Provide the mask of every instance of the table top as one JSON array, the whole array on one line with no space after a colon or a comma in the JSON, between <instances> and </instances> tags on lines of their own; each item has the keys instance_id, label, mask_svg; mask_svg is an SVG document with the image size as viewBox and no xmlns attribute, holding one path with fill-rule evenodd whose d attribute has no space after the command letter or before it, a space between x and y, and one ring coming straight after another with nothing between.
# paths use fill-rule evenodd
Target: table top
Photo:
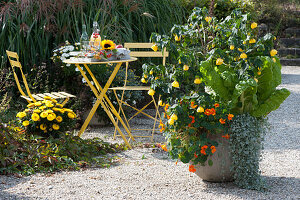
<instances>
[{"instance_id":1,"label":"table top","mask_svg":"<svg viewBox=\"0 0 300 200\"><path fill-rule=\"evenodd\" d=\"M63 61L64 63L69 64L101 64L116 63L130 62L135 61L138 59L134 57L129 58L131 59L119 60L103 61L81 61L77 59L67 59Z\"/></svg>"}]
</instances>

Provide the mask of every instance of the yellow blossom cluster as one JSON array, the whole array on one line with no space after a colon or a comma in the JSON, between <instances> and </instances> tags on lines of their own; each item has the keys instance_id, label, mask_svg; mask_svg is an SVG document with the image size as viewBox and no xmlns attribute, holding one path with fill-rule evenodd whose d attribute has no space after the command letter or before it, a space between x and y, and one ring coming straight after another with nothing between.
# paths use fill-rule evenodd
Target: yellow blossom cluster
<instances>
[{"instance_id":1,"label":"yellow blossom cluster","mask_svg":"<svg viewBox=\"0 0 300 200\"><path fill-rule=\"evenodd\" d=\"M41 132L45 133L50 132L61 130L61 126L67 126L64 122L75 119L76 115L72 109L63 108L63 105L58 103L56 100L51 98L52 97L45 96L43 101L36 101L38 102L29 103L24 111L17 113L16 117L18 118L24 128L34 132Z\"/></svg>"}]
</instances>

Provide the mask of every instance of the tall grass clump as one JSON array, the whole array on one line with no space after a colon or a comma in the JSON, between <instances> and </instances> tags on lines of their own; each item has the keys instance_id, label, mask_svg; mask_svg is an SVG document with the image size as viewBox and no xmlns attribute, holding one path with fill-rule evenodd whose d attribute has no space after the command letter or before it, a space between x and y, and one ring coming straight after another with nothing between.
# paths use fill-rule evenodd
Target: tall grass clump
<instances>
[{"instance_id":1,"label":"tall grass clump","mask_svg":"<svg viewBox=\"0 0 300 200\"><path fill-rule=\"evenodd\" d=\"M147 42L152 32L164 33L170 30L174 23L181 24L185 12L178 2L180 0L142 0L140 1L130 0L36 0L7 0L0 3L0 42L1 55L5 55L5 50L17 51L23 62L29 65L48 61L51 56L51 50L63 42L67 40L71 42L79 41L82 24L87 24L88 32L91 33L92 22L95 20L99 22L101 35L108 37L117 42ZM25 71L29 70L29 66L25 66Z\"/></svg>"}]
</instances>

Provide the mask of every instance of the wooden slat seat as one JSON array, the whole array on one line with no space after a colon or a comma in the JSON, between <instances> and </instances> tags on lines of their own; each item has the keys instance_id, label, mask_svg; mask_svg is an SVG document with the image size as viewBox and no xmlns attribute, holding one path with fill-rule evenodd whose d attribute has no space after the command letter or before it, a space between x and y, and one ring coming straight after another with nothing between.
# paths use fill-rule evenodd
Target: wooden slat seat
<instances>
[{"instance_id":1,"label":"wooden slat seat","mask_svg":"<svg viewBox=\"0 0 300 200\"><path fill-rule=\"evenodd\" d=\"M108 89L113 90L136 90L134 91L141 90L150 90L150 86L124 86L122 87L113 87Z\"/></svg>"}]
</instances>

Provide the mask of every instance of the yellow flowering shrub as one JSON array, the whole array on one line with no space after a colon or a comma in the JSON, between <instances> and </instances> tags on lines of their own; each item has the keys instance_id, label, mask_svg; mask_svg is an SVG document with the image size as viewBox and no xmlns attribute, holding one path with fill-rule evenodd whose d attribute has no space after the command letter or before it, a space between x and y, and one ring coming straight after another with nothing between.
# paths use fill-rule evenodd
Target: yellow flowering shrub
<instances>
[{"instance_id":1,"label":"yellow flowering shrub","mask_svg":"<svg viewBox=\"0 0 300 200\"><path fill-rule=\"evenodd\" d=\"M54 137L58 137L70 129L74 123L76 118L76 115L73 110L65 108L60 104L56 100L46 96L43 101L40 101L33 103L28 104L26 109L24 111L17 113L16 116L20 124L20 127L24 129L26 134L31 135L31 134L38 135L45 137L53 136Z\"/></svg>"}]
</instances>

